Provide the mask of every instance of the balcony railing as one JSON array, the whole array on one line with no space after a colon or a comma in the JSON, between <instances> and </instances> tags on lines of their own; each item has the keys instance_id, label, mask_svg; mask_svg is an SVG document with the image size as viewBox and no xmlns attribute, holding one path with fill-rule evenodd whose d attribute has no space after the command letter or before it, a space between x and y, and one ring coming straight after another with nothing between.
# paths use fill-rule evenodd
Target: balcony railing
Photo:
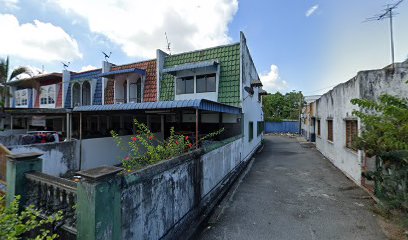
<instances>
[{"instance_id":1,"label":"balcony railing","mask_svg":"<svg viewBox=\"0 0 408 240\"><path fill-rule=\"evenodd\" d=\"M77 234L76 225L76 218L75 207L77 200L77 186L75 182L65 179L52 176L38 172L31 172L25 174L27 181L28 179L27 190L27 199L26 206L32 205L41 212L43 218L44 217L51 216L59 211L63 211L63 223L62 228L67 231L73 234Z\"/></svg>"}]
</instances>

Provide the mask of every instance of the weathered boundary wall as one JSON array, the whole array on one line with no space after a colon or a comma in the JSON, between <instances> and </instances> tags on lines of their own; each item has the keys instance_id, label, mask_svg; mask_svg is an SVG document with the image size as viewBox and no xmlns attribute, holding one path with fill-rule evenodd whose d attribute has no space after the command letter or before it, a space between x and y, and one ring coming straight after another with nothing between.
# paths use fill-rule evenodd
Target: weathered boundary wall
<instances>
[{"instance_id":1,"label":"weathered boundary wall","mask_svg":"<svg viewBox=\"0 0 408 240\"><path fill-rule=\"evenodd\" d=\"M75 140L67 142L50 143L27 145L10 146L9 148L13 154L25 153L30 152L35 152L42 153L43 164L42 165L42 172L54 176L60 176L65 174L69 171L77 171L79 167L79 141Z\"/></svg>"},{"instance_id":2,"label":"weathered boundary wall","mask_svg":"<svg viewBox=\"0 0 408 240\"><path fill-rule=\"evenodd\" d=\"M383 69L364 71L359 72L355 77L348 81L338 85L328 92L323 95L316 102L316 117L320 120L321 128L321 135L316 137L316 148L347 176L359 185L362 184L361 172L364 167L364 153L361 151L354 151L346 147L346 120L358 120L358 126L359 134L364 129L359 119L352 115L352 110L358 110L358 107L351 104L350 101L355 98L375 100L378 100L381 95L388 94L395 96L404 97L408 96L408 85L406 82L408 79L408 61L401 63L396 63L393 68L389 66ZM333 120L333 141L328 140L327 120ZM370 167L370 163L367 163L366 167Z\"/></svg>"},{"instance_id":3,"label":"weathered boundary wall","mask_svg":"<svg viewBox=\"0 0 408 240\"><path fill-rule=\"evenodd\" d=\"M246 165L250 156L242 157L242 151L243 138L229 140L225 145L212 150L202 151L198 150L186 155L154 165L140 171L124 176L122 180L121 199L121 239L184 239L190 237L202 221L201 217L206 214L215 206L221 195L235 179Z\"/></svg>"},{"instance_id":4,"label":"weathered boundary wall","mask_svg":"<svg viewBox=\"0 0 408 240\"><path fill-rule=\"evenodd\" d=\"M106 165L107 166L111 166L120 164L122 159L126 156L126 151L121 150L116 144L112 137L106 137L102 138L83 139L81 143L81 153L80 158L81 166L81 170L85 170L94 168ZM131 137L134 135L119 136L125 146L127 146L127 142L131 141ZM162 134L158 133L154 133L157 139L162 140L163 138ZM139 152L145 151L141 148Z\"/></svg>"},{"instance_id":5,"label":"weathered boundary wall","mask_svg":"<svg viewBox=\"0 0 408 240\"><path fill-rule=\"evenodd\" d=\"M0 136L0 143L4 145L5 146L9 146L20 145L22 142L22 134L15 134L17 135Z\"/></svg>"}]
</instances>

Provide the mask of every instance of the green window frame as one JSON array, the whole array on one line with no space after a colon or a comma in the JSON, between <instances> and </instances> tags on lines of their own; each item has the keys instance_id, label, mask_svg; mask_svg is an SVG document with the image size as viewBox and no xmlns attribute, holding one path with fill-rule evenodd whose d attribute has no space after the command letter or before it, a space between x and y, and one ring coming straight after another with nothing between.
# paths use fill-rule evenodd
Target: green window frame
<instances>
[{"instance_id":1,"label":"green window frame","mask_svg":"<svg viewBox=\"0 0 408 240\"><path fill-rule=\"evenodd\" d=\"M253 137L253 131L254 133L253 128L253 123L251 120L249 123L249 130L248 128L249 132L249 142L252 141Z\"/></svg>"}]
</instances>

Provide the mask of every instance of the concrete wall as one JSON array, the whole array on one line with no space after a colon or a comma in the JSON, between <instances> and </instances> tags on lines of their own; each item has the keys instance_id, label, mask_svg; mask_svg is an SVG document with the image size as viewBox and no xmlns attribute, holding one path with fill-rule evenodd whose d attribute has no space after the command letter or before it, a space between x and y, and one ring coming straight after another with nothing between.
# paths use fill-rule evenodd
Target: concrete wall
<instances>
[{"instance_id":1,"label":"concrete wall","mask_svg":"<svg viewBox=\"0 0 408 240\"><path fill-rule=\"evenodd\" d=\"M81 163L81 170L85 170L102 166L111 166L115 165L120 164L122 159L128 154L119 148L112 137L104 137L106 138L101 138L83 139L81 145L81 157L80 155ZM120 136L120 137L125 145L131 140L131 134L126 136ZM155 133L156 138L160 140L164 138L161 133Z\"/></svg>"},{"instance_id":2,"label":"concrete wall","mask_svg":"<svg viewBox=\"0 0 408 240\"><path fill-rule=\"evenodd\" d=\"M202 163L203 173L203 187L201 197L204 197L222 181L224 177L228 175L236 166L240 164L243 159L241 158L242 154L242 146L243 144L242 139L239 139L223 147L214 150L208 153L203 155L201 159Z\"/></svg>"},{"instance_id":3,"label":"concrete wall","mask_svg":"<svg viewBox=\"0 0 408 240\"><path fill-rule=\"evenodd\" d=\"M13 154L22 153L32 152L36 152L43 153L42 157L43 161L43 166L42 172L53 176L60 176L67 173L69 171L77 171L79 164L79 141L75 140L70 142L50 143L30 145L25 145L13 146L9 147Z\"/></svg>"},{"instance_id":4,"label":"concrete wall","mask_svg":"<svg viewBox=\"0 0 408 240\"><path fill-rule=\"evenodd\" d=\"M241 94L243 118L243 137L244 135L243 144L243 156L249 156L261 141L263 137L262 134L257 136L257 121L263 121L263 115L262 104L258 97L259 92L260 88L254 86L254 93L252 96L244 90L244 87L250 87L251 81L259 79L255 66L247 46L245 37L241 31L240 50L241 48ZM253 122L253 139L249 142L249 121Z\"/></svg>"},{"instance_id":5,"label":"concrete wall","mask_svg":"<svg viewBox=\"0 0 408 240\"><path fill-rule=\"evenodd\" d=\"M346 131L345 120L350 119L357 119L359 132L363 129L360 120L352 116L353 109L359 109L350 103L350 100L357 98L376 100L383 94L388 94L403 97L408 95L408 84L404 83L408 80L408 61L401 63L394 64L395 70L389 67L382 69L359 72L356 77L344 83L337 86L330 91L323 95L316 102L316 118L320 119L321 127L321 135L316 137L316 148L336 166L359 185L361 184L361 177L362 165L364 156L362 151L354 151L346 147ZM327 119L333 119L333 142L327 140Z\"/></svg>"},{"instance_id":6,"label":"concrete wall","mask_svg":"<svg viewBox=\"0 0 408 240\"><path fill-rule=\"evenodd\" d=\"M164 161L158 164L123 177L121 199L122 239L178 239L181 233L185 231L193 231L198 225L197 220L210 205L214 204L220 190L225 188L226 182L237 176L239 172L237 169L244 167L247 162L243 161L242 148L243 142L241 137L220 147L206 153L197 151L172 160Z\"/></svg>"},{"instance_id":7,"label":"concrete wall","mask_svg":"<svg viewBox=\"0 0 408 240\"><path fill-rule=\"evenodd\" d=\"M358 108L350 103L350 99L359 98L359 90L360 86L357 78L353 78L352 80L337 86L332 90L322 96L317 102L317 119L320 119L321 131L320 136L316 136L316 148L336 166L358 184L361 182L361 153L346 148L346 129L345 118L352 118L352 110ZM327 120L333 119L333 141L328 141L328 135Z\"/></svg>"}]
</instances>

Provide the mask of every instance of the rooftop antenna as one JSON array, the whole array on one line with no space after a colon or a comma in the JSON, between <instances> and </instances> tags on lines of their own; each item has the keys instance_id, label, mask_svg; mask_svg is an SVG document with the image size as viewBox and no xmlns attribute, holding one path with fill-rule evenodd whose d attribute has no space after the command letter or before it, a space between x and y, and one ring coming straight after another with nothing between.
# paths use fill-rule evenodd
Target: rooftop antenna
<instances>
[{"instance_id":1,"label":"rooftop antenna","mask_svg":"<svg viewBox=\"0 0 408 240\"><path fill-rule=\"evenodd\" d=\"M169 54L171 55L171 51L170 44L171 44L168 39L167 33L165 31L165 35L167 44L167 49Z\"/></svg>"},{"instance_id":2,"label":"rooftop antenna","mask_svg":"<svg viewBox=\"0 0 408 240\"><path fill-rule=\"evenodd\" d=\"M104 55L105 61L110 62L108 60L110 57L112 53L113 52L109 52L109 54L106 54L106 53L102 51L103 55Z\"/></svg>"},{"instance_id":3,"label":"rooftop antenna","mask_svg":"<svg viewBox=\"0 0 408 240\"><path fill-rule=\"evenodd\" d=\"M61 62L63 66L64 70L68 70L67 69L70 64L70 62L66 62L68 63Z\"/></svg>"},{"instance_id":4,"label":"rooftop antenna","mask_svg":"<svg viewBox=\"0 0 408 240\"><path fill-rule=\"evenodd\" d=\"M372 17L366 19L364 22L373 21L380 21L389 18L390 20L390 36L391 50L391 54L392 64L393 66L395 61L394 52L394 48L393 29L393 16L396 15L393 11L393 10L397 8L399 4L400 4L405 0L399 0L399 1L392 5L390 4L388 4L381 14L376 15Z\"/></svg>"}]
</instances>

